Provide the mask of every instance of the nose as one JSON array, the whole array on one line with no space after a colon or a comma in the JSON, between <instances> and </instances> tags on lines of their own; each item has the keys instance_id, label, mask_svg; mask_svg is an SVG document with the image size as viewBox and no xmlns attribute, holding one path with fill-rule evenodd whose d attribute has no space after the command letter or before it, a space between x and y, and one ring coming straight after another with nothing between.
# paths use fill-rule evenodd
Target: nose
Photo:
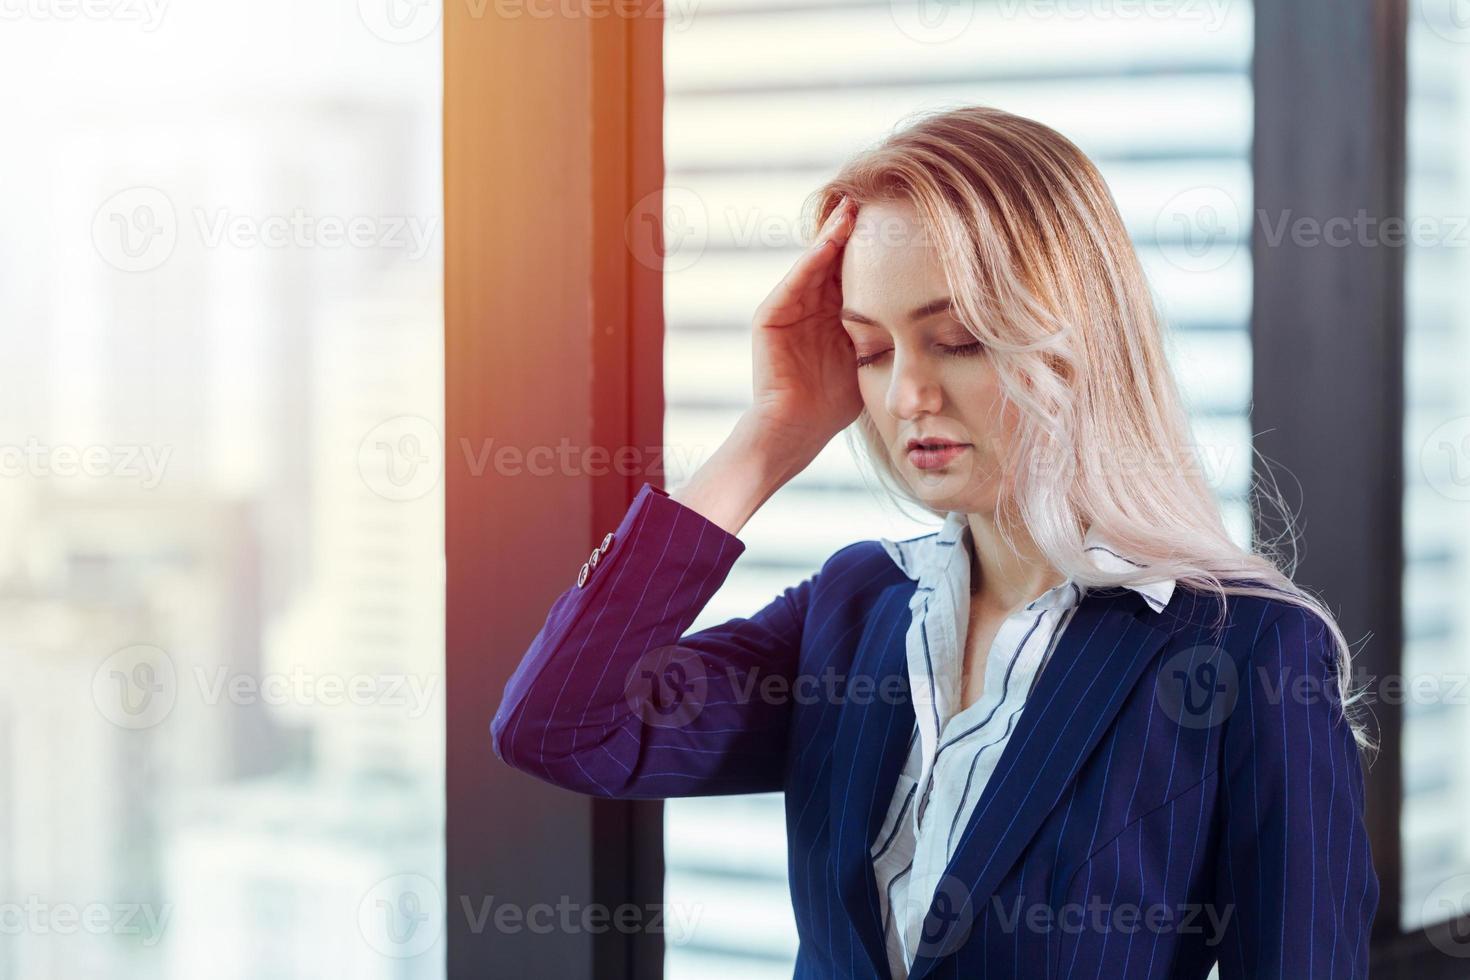
<instances>
[{"instance_id":1,"label":"nose","mask_svg":"<svg viewBox=\"0 0 1470 980\"><path fill-rule=\"evenodd\" d=\"M925 413L937 413L942 405L942 391L937 379L931 373L921 358L906 358L895 351L892 370L885 399L885 407L892 417L908 420Z\"/></svg>"}]
</instances>

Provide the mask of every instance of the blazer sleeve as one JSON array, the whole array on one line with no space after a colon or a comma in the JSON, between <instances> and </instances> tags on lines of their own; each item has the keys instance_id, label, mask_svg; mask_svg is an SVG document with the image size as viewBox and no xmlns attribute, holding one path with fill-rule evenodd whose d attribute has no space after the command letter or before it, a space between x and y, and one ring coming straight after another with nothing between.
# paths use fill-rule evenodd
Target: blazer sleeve
<instances>
[{"instance_id":1,"label":"blazer sleeve","mask_svg":"<svg viewBox=\"0 0 1470 980\"><path fill-rule=\"evenodd\" d=\"M1225 920L1218 951L1221 980L1248 980L1368 977L1368 939L1379 892L1364 820L1364 778L1357 745L1342 714L1332 638L1321 618L1295 605L1264 628L1237 681L1238 697L1224 724L1222 769L1223 835L1218 855L1215 916Z\"/></svg>"},{"instance_id":2,"label":"blazer sleeve","mask_svg":"<svg viewBox=\"0 0 1470 980\"><path fill-rule=\"evenodd\" d=\"M732 534L645 482L614 533L613 543L582 587L572 586L556 598L542 627L509 680L490 729L496 755L511 766L568 790L609 798L659 798L775 791L782 787L789 726L789 699L769 696L792 682L798 660L803 625L816 575L788 589L756 613L686 635L686 631L724 581L745 545Z\"/></svg>"}]
</instances>

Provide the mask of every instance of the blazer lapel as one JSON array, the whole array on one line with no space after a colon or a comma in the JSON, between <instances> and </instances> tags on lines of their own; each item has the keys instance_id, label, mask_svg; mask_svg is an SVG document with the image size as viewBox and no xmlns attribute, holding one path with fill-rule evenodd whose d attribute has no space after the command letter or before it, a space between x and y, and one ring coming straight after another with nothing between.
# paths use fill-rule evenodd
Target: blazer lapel
<instances>
[{"instance_id":1,"label":"blazer lapel","mask_svg":"<svg viewBox=\"0 0 1470 980\"><path fill-rule=\"evenodd\" d=\"M921 980L945 957L963 946L1000 882L1014 865L1073 780L1147 666L1169 637L1137 617L1146 607L1137 594L1090 594L1081 601L1036 685L959 842L929 909L909 980Z\"/></svg>"},{"instance_id":2,"label":"blazer lapel","mask_svg":"<svg viewBox=\"0 0 1470 980\"><path fill-rule=\"evenodd\" d=\"M915 722L907 672L905 636L910 617L908 606L915 584L909 580L884 589L875 605L877 612L870 620L859 642L841 704L829 783L829 832L840 897L877 976L888 977L889 969L876 883L869 848L888 809Z\"/></svg>"}]
</instances>

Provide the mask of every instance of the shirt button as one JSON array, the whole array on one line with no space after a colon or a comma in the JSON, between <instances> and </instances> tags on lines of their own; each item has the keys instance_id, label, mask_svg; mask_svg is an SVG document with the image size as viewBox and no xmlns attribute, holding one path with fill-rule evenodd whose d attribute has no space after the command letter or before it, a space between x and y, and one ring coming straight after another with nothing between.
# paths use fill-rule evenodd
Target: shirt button
<instances>
[{"instance_id":1,"label":"shirt button","mask_svg":"<svg viewBox=\"0 0 1470 980\"><path fill-rule=\"evenodd\" d=\"M579 588L584 586L588 577L590 569L588 564L584 563L581 567L577 579L577 585Z\"/></svg>"}]
</instances>

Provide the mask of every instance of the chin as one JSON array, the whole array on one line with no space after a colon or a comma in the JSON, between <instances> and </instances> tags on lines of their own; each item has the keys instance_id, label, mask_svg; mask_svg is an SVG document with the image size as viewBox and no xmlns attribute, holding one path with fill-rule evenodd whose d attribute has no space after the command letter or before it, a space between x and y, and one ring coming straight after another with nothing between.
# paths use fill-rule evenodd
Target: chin
<instances>
[{"instance_id":1,"label":"chin","mask_svg":"<svg viewBox=\"0 0 1470 980\"><path fill-rule=\"evenodd\" d=\"M993 513L996 497L995 490L992 486L974 484L969 473L960 469L920 470L906 466L905 481L912 495L927 507L940 512Z\"/></svg>"}]
</instances>

